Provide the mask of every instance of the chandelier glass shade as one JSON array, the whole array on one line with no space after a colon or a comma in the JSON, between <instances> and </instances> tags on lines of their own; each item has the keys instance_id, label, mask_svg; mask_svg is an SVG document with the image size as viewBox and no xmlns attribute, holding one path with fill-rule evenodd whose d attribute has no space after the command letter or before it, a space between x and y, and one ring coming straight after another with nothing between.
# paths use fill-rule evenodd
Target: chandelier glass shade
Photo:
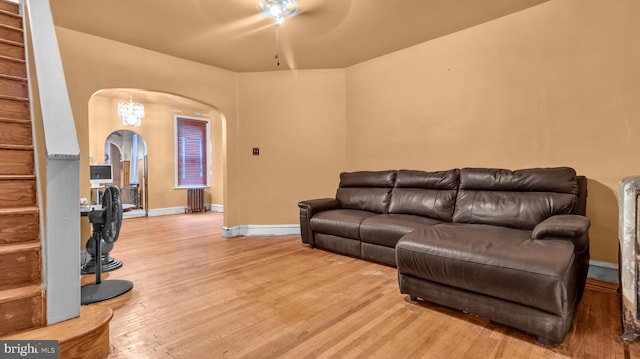
<instances>
[{"instance_id":1,"label":"chandelier glass shade","mask_svg":"<svg viewBox=\"0 0 640 359\"><path fill-rule=\"evenodd\" d=\"M122 117L123 121L123 125L128 126L132 126L137 127L141 125L141 119L144 118L144 105L139 103L135 103L131 100L127 103L118 103L118 115Z\"/></svg>"},{"instance_id":2,"label":"chandelier glass shade","mask_svg":"<svg viewBox=\"0 0 640 359\"><path fill-rule=\"evenodd\" d=\"M263 15L274 19L276 28L278 27L288 18L295 16L299 12L298 7L297 0L263 0L258 3L258 9Z\"/></svg>"}]
</instances>

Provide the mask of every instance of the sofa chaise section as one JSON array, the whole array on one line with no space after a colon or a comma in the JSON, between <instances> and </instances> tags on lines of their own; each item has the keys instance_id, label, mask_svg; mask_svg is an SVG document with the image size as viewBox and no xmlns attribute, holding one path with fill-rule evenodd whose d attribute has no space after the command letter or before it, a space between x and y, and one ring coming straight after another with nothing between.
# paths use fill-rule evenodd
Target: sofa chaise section
<instances>
[{"instance_id":1,"label":"sofa chaise section","mask_svg":"<svg viewBox=\"0 0 640 359\"><path fill-rule=\"evenodd\" d=\"M579 213L584 207L579 195L587 193L580 188L584 181L579 181L573 168L554 168L513 171L493 169L461 169L458 196L452 221L416 230L400 239L396 247L396 254L400 291L411 296L473 313L536 335L541 342L561 342L569 329L585 284L589 261L588 219Z\"/></svg>"}]
</instances>

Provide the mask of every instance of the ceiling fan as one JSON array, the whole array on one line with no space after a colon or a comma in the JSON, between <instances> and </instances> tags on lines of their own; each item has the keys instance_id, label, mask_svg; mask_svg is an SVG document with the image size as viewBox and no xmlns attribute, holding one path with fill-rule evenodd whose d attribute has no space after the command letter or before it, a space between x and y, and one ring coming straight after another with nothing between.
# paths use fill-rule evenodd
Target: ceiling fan
<instances>
[{"instance_id":1,"label":"ceiling fan","mask_svg":"<svg viewBox=\"0 0 640 359\"><path fill-rule=\"evenodd\" d=\"M294 68L295 51L301 45L307 47L314 46L314 41L321 39L324 35L329 33L343 22L351 8L351 0L330 1L322 0L217 0L213 1L197 0L204 14L215 24L210 31L203 33L203 40L209 36L229 40L266 38L267 33L272 32L269 37L275 41L276 66L286 57L286 62L290 68ZM242 41L239 45L251 43Z\"/></svg>"},{"instance_id":2,"label":"ceiling fan","mask_svg":"<svg viewBox=\"0 0 640 359\"><path fill-rule=\"evenodd\" d=\"M290 18L298 14L299 10L297 0L260 0L257 5L258 9L261 14L274 20L275 36L275 57L277 66L280 66L279 45L279 29L286 19Z\"/></svg>"}]
</instances>

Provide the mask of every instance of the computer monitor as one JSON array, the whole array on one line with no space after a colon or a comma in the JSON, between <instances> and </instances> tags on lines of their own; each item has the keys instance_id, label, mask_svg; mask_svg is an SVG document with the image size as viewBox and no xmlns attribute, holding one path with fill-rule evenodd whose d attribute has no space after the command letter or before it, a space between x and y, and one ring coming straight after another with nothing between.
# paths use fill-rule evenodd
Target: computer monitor
<instances>
[{"instance_id":1,"label":"computer monitor","mask_svg":"<svg viewBox=\"0 0 640 359\"><path fill-rule=\"evenodd\" d=\"M108 164L90 164L90 179L91 187L93 188L102 186L104 184L109 184L113 183L113 178L112 165Z\"/></svg>"}]
</instances>

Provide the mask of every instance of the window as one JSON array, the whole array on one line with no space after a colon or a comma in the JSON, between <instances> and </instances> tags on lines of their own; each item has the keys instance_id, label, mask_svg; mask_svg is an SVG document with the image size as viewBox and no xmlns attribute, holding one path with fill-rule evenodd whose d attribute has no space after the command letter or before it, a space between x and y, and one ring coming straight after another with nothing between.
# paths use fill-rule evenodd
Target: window
<instances>
[{"instance_id":1,"label":"window","mask_svg":"<svg viewBox=\"0 0 640 359\"><path fill-rule=\"evenodd\" d=\"M210 148L209 143L209 122L205 119L196 119L192 118L176 117L176 152L176 187L185 187L208 186L209 172L208 149Z\"/></svg>"}]
</instances>

